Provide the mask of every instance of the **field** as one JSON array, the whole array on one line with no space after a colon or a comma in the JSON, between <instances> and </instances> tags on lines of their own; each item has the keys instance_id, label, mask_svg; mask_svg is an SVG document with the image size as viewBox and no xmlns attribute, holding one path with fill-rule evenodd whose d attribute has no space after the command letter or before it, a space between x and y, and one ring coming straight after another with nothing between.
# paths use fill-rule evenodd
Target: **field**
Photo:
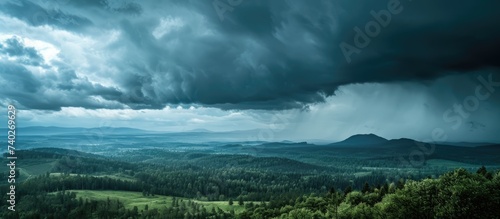
<instances>
[{"instance_id":1,"label":"field","mask_svg":"<svg viewBox=\"0 0 500 219\"><path fill-rule=\"evenodd\" d=\"M453 169L458 168L471 168L476 169L482 166L480 165L461 162L453 161L441 159L431 159L427 161L426 160L426 165L428 165L430 167L436 167ZM495 168L499 166L491 165L486 165L486 167L493 168Z\"/></svg>"},{"instance_id":2,"label":"field","mask_svg":"<svg viewBox=\"0 0 500 219\"><path fill-rule=\"evenodd\" d=\"M44 174L51 171L51 170L54 165L54 163L55 159L22 159L24 160L19 160L18 170L20 174L19 181L23 181L30 178L30 177L39 175Z\"/></svg>"},{"instance_id":3,"label":"field","mask_svg":"<svg viewBox=\"0 0 500 219\"><path fill-rule=\"evenodd\" d=\"M165 207L170 207L172 203L174 197L170 196L164 196L160 195L150 196L145 197L139 192L117 191L106 191L84 190L70 190L70 192L75 192L78 198L82 197L83 199L96 200L107 200L108 196L112 201L117 199L124 203L126 209L133 209L134 206L137 206L139 210L144 210L146 205L148 205L149 209L155 209L153 208L161 209ZM192 199L181 198L177 198L179 201L179 203L186 202L190 200L203 206L209 210L213 208L211 207L218 208L217 207L227 212L228 212L232 209L237 213L238 213L244 210L244 206L239 206L235 200L234 205L230 206L227 201L200 201Z\"/></svg>"},{"instance_id":4,"label":"field","mask_svg":"<svg viewBox=\"0 0 500 219\"><path fill-rule=\"evenodd\" d=\"M113 179L122 180L132 182L137 180L123 174L118 173L116 174L98 174L100 173L92 174L76 174L72 173L67 175L74 176L78 176L76 175L84 176L101 177L105 177ZM50 176L57 177L63 175L63 173L56 172L54 173L50 173Z\"/></svg>"}]
</instances>

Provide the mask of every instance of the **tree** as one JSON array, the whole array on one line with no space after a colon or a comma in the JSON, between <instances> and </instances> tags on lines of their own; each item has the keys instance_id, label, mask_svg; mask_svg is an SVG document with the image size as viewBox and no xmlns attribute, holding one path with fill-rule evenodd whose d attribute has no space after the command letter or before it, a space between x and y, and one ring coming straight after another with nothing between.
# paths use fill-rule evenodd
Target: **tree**
<instances>
[{"instance_id":1,"label":"tree","mask_svg":"<svg viewBox=\"0 0 500 219\"><path fill-rule=\"evenodd\" d=\"M405 185L405 180L401 178L397 181L396 185L397 189L403 189Z\"/></svg>"},{"instance_id":2,"label":"tree","mask_svg":"<svg viewBox=\"0 0 500 219\"><path fill-rule=\"evenodd\" d=\"M386 183L382 186L381 187L379 191L379 196L381 197L385 196L388 192L389 185Z\"/></svg>"},{"instance_id":3,"label":"tree","mask_svg":"<svg viewBox=\"0 0 500 219\"><path fill-rule=\"evenodd\" d=\"M485 176L487 173L487 171L484 165L478 169L476 173L480 175Z\"/></svg>"},{"instance_id":4,"label":"tree","mask_svg":"<svg viewBox=\"0 0 500 219\"><path fill-rule=\"evenodd\" d=\"M488 172L484 165L478 169L476 173L483 176L489 180L493 179L493 174L490 172Z\"/></svg>"},{"instance_id":5,"label":"tree","mask_svg":"<svg viewBox=\"0 0 500 219\"><path fill-rule=\"evenodd\" d=\"M366 193L371 191L371 189L368 183L369 182L365 182L363 188L362 189L362 193Z\"/></svg>"},{"instance_id":6,"label":"tree","mask_svg":"<svg viewBox=\"0 0 500 219\"><path fill-rule=\"evenodd\" d=\"M352 192L352 188L350 185L348 186L344 189L344 194L345 196L351 192Z\"/></svg>"},{"instance_id":7,"label":"tree","mask_svg":"<svg viewBox=\"0 0 500 219\"><path fill-rule=\"evenodd\" d=\"M289 212L287 218L294 219L300 219L309 218L313 218L313 212L311 210L303 208L299 208L301 209L295 209Z\"/></svg>"},{"instance_id":8,"label":"tree","mask_svg":"<svg viewBox=\"0 0 500 219\"><path fill-rule=\"evenodd\" d=\"M354 206L355 206L365 201L364 200L363 194L359 191L352 191L346 195L345 202L350 204Z\"/></svg>"},{"instance_id":9,"label":"tree","mask_svg":"<svg viewBox=\"0 0 500 219\"><path fill-rule=\"evenodd\" d=\"M139 207L135 206L134 205L132 213L134 217L137 216L138 216L138 208Z\"/></svg>"},{"instance_id":10,"label":"tree","mask_svg":"<svg viewBox=\"0 0 500 219\"><path fill-rule=\"evenodd\" d=\"M243 206L244 204L243 198L240 196L238 200L238 205Z\"/></svg>"},{"instance_id":11,"label":"tree","mask_svg":"<svg viewBox=\"0 0 500 219\"><path fill-rule=\"evenodd\" d=\"M342 198L340 194L332 187L329 191L329 193L328 195L330 199L334 206L335 219L336 218L338 218L338 207L342 200Z\"/></svg>"},{"instance_id":12,"label":"tree","mask_svg":"<svg viewBox=\"0 0 500 219\"><path fill-rule=\"evenodd\" d=\"M233 200L234 199L230 198L228 203L231 207L233 204Z\"/></svg>"},{"instance_id":13,"label":"tree","mask_svg":"<svg viewBox=\"0 0 500 219\"><path fill-rule=\"evenodd\" d=\"M390 183L392 184L389 184L388 190L389 191L387 192L391 194L396 192L396 185L394 183Z\"/></svg>"}]
</instances>

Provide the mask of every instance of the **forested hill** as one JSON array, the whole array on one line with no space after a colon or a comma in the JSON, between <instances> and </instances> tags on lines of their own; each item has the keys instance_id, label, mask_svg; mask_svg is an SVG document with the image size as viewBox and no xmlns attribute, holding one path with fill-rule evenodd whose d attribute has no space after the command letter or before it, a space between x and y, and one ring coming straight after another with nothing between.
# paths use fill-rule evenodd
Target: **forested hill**
<instances>
[{"instance_id":1,"label":"forested hill","mask_svg":"<svg viewBox=\"0 0 500 219\"><path fill-rule=\"evenodd\" d=\"M155 149L123 153L118 153L113 158L70 150L45 148L18 152L19 160L18 181L16 185L16 212L7 211L7 202L1 202L0 218L489 218L500 216L497 207L500 203L500 174L497 169L476 168L458 169L439 175L426 169L416 170L412 168L372 169L353 167L326 167L283 158L192 152L175 152ZM8 191L7 185L2 185L2 191Z\"/></svg>"},{"instance_id":2,"label":"forested hill","mask_svg":"<svg viewBox=\"0 0 500 219\"><path fill-rule=\"evenodd\" d=\"M389 218L418 218L500 218L500 172L492 174L484 168L480 168L476 173L471 173L463 169L459 169L445 174L436 179L425 179L417 181L406 181L405 183L393 184L374 187L366 184L361 191L352 191L348 189L341 191L331 189L328 193L316 195L305 195L293 200L273 200L268 205L253 206L238 217L243 218L347 218L378 218L382 219Z\"/></svg>"}]
</instances>

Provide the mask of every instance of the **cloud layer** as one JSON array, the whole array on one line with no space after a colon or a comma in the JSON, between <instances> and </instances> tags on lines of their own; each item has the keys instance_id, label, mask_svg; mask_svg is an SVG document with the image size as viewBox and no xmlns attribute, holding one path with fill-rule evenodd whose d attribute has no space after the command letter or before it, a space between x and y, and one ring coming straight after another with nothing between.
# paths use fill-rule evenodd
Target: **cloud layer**
<instances>
[{"instance_id":1,"label":"cloud layer","mask_svg":"<svg viewBox=\"0 0 500 219\"><path fill-rule=\"evenodd\" d=\"M0 20L7 25L1 30L0 63L1 84L9 89L2 91L1 102L15 101L27 109L58 110L64 107L123 109L161 109L168 105L188 104L230 109L307 109L307 105L323 102L343 85L371 82L390 83L404 81L424 82L453 74L470 74L479 71L498 72L500 52L500 15L495 9L500 7L499 1L464 2L448 1L347 1L243 1L238 5L223 1L158 1L66 0L37 2L12 0L0 4ZM373 22L378 22L379 31L365 39L370 41L362 48L355 46L359 36L358 27L366 36L368 31L375 31ZM390 7L398 9L384 25L378 20ZM358 49L346 59L340 43L348 44ZM33 40L33 46L24 45Z\"/></svg>"}]
</instances>

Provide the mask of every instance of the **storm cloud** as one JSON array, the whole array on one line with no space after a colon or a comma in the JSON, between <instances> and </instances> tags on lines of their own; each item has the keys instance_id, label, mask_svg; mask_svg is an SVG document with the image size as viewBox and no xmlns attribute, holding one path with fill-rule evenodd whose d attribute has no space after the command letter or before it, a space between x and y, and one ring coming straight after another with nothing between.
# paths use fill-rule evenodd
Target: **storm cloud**
<instances>
[{"instance_id":1,"label":"storm cloud","mask_svg":"<svg viewBox=\"0 0 500 219\"><path fill-rule=\"evenodd\" d=\"M12 94L4 92L1 98L15 100L28 109L41 109L58 110L62 107L160 109L168 105L189 104L228 109L307 109L310 104L321 103L338 91L339 86L362 83L392 83L406 81L422 83L457 74L498 73L500 50L499 1L360 1L255 1L243 0L240 5L223 1L93 1L65 0L52 2L24 1L9 1L2 3L0 11L5 19L13 19L23 24L22 37L45 40L59 49L58 57L46 63L50 77L43 77L25 65L43 62L43 57L34 49L19 47L14 38L4 41L0 50L11 56L23 55L33 61L3 60L0 75L5 80L19 80L17 74L26 74L25 80L18 82L26 88ZM367 31L373 31L374 22L378 22L379 31L365 38L366 44L358 48L359 29L365 36ZM393 6L399 13L393 13L385 26L377 18ZM62 39L45 37L39 34L43 31L61 31ZM357 51L347 56L341 48L342 43L353 46ZM63 42L67 35L82 40L80 44ZM1 33L16 35L15 30L6 28ZM35 95L40 98L30 102ZM13 53L18 46L18 53Z\"/></svg>"},{"instance_id":2,"label":"storm cloud","mask_svg":"<svg viewBox=\"0 0 500 219\"><path fill-rule=\"evenodd\" d=\"M8 39L2 44L0 42L0 53L2 53L5 55L15 58L19 59L20 62L24 64L37 66L43 64L44 61L40 54L32 47L25 47L16 37Z\"/></svg>"}]
</instances>

